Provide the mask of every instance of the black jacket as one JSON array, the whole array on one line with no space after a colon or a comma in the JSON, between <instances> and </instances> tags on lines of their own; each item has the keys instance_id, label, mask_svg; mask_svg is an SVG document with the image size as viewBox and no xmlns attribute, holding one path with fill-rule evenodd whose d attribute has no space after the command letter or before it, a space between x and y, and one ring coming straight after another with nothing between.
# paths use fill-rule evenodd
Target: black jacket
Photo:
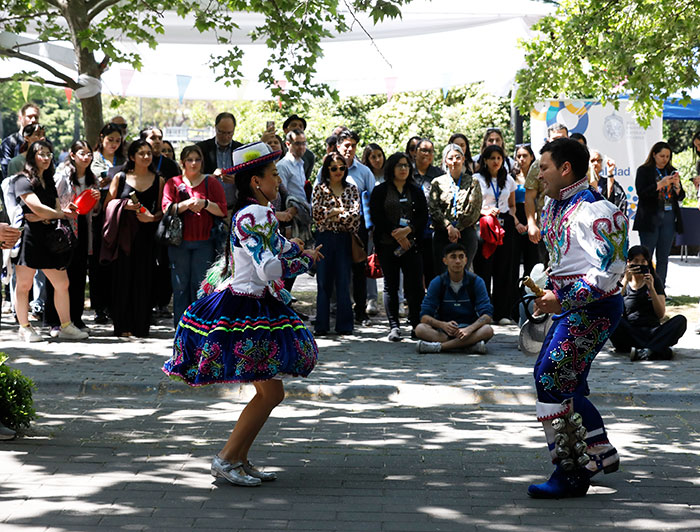
<instances>
[{"instance_id":1,"label":"black jacket","mask_svg":"<svg viewBox=\"0 0 700 532\"><path fill-rule=\"evenodd\" d=\"M638 198L638 204L634 222L633 229L637 231L653 231L655 227L661 224L664 210L664 201L660 198L657 190L656 169L654 166L640 166L637 171L635 182L635 187ZM680 191L677 195L673 189L671 192L672 206L676 231L679 234L683 232L683 228L679 202L685 198L685 193L681 185Z\"/></svg>"},{"instance_id":2,"label":"black jacket","mask_svg":"<svg viewBox=\"0 0 700 532\"><path fill-rule=\"evenodd\" d=\"M202 174L211 174L218 168L217 163L217 147L215 138L212 138L196 143L202 149L203 155L203 159ZM234 140L232 142L232 151L244 144L241 143ZM233 166L232 162L229 166Z\"/></svg>"},{"instance_id":3,"label":"black jacket","mask_svg":"<svg viewBox=\"0 0 700 532\"><path fill-rule=\"evenodd\" d=\"M393 183L383 182L375 187L370 196L370 208L371 218L374 225L374 239L375 243L380 243L388 241L392 239L391 232L401 226L390 221L385 204L389 186L394 187ZM419 186L412 182L406 182L405 189L410 190L411 202L411 206L409 218L409 225L412 230L409 236L413 238L419 246L423 236L423 232L428 220L428 213L427 204L423 191Z\"/></svg>"}]
</instances>

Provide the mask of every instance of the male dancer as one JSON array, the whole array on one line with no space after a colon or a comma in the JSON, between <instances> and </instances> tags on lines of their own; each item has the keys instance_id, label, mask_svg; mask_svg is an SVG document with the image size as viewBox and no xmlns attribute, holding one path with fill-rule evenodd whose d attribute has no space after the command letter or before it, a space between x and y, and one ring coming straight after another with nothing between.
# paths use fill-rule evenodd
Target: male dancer
<instances>
[{"instance_id":1,"label":"male dancer","mask_svg":"<svg viewBox=\"0 0 700 532\"><path fill-rule=\"evenodd\" d=\"M537 417L543 424L547 441L556 469L547 482L529 486L529 496L540 498L555 498L585 496L590 485L590 478L601 471L608 473L618 470L619 460L616 449L609 443L601 415L586 396L589 392L587 378L593 360L617 325L622 314L623 305L618 284L624 274L628 244L628 219L618 208L589 187L587 176L589 154L587 148L575 140L561 138L548 143L541 151L539 179L544 183L544 192L550 199L543 212L543 236L550 257L549 288L536 302L539 311L555 314L554 321L546 337L534 368L534 374L537 393Z\"/></svg>"}]
</instances>

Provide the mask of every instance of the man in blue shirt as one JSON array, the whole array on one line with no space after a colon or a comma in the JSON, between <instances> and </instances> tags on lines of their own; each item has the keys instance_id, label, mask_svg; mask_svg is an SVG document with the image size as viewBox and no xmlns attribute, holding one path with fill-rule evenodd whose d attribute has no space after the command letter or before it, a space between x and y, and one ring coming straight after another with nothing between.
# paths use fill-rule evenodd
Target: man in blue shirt
<instances>
[{"instance_id":1,"label":"man in blue shirt","mask_svg":"<svg viewBox=\"0 0 700 532\"><path fill-rule=\"evenodd\" d=\"M466 248L460 243L451 243L444 248L443 262L448 270L431 281L421 307L421 322L415 329L416 336L420 338L417 347L419 353L437 353L443 351L468 348L474 353L485 354L487 351L485 343L492 338L494 333L491 326L493 310L484 281L478 276L466 270L467 261Z\"/></svg>"}]
</instances>

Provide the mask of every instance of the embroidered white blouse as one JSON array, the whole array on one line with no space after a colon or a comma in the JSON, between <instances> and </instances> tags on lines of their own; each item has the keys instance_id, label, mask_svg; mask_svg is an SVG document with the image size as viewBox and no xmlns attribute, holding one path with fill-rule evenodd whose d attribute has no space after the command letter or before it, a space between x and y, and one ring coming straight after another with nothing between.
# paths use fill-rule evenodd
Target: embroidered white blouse
<instances>
[{"instance_id":1,"label":"embroidered white blouse","mask_svg":"<svg viewBox=\"0 0 700 532\"><path fill-rule=\"evenodd\" d=\"M292 298L284 288L281 279L294 277L308 271L312 263L311 255L301 250L297 244L287 240L279 233L277 220L272 207L255 204L242 209L234 216L231 239L233 276L225 283L234 293L256 297L262 297L267 289L276 298L286 303Z\"/></svg>"},{"instance_id":2,"label":"embroidered white blouse","mask_svg":"<svg viewBox=\"0 0 700 532\"><path fill-rule=\"evenodd\" d=\"M615 205L602 198L600 194L590 189L587 179L583 179L561 190L559 198L548 201L543 212L543 235L550 259L550 283L564 311L583 306L594 301L619 293L619 283L624 275L628 245L628 219Z\"/></svg>"}]
</instances>

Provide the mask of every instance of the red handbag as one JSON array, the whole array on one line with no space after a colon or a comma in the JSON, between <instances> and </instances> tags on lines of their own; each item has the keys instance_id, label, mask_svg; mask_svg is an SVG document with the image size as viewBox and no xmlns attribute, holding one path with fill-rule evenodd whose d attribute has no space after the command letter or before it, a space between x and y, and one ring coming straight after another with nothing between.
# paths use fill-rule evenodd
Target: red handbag
<instances>
[{"instance_id":1,"label":"red handbag","mask_svg":"<svg viewBox=\"0 0 700 532\"><path fill-rule=\"evenodd\" d=\"M377 253L373 253L367 257L366 272L366 277L374 279L383 278L383 273L378 257Z\"/></svg>"}]
</instances>

